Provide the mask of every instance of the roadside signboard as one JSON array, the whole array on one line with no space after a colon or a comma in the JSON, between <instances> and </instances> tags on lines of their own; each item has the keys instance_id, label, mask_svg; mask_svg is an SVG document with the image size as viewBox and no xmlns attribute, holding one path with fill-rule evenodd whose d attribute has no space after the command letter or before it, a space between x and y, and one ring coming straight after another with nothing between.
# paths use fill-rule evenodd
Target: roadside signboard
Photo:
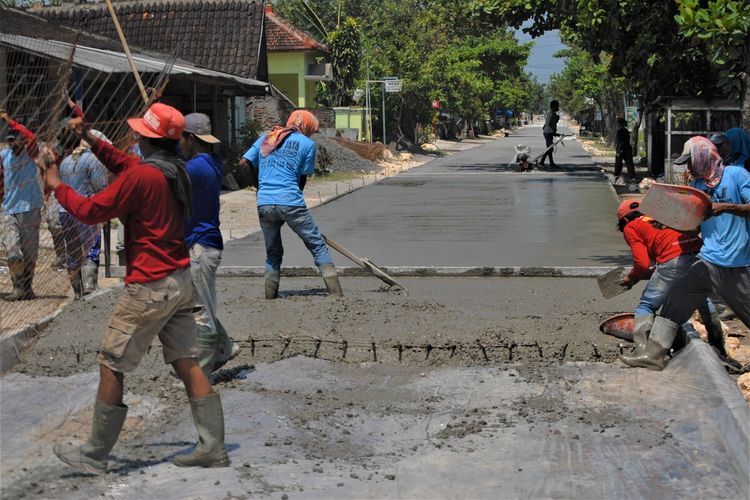
<instances>
[{"instance_id":1,"label":"roadside signboard","mask_svg":"<svg viewBox=\"0 0 750 500\"><path fill-rule=\"evenodd\" d=\"M402 80L387 80L384 82L385 86L385 92L390 93L394 93L401 92L402 88Z\"/></svg>"}]
</instances>

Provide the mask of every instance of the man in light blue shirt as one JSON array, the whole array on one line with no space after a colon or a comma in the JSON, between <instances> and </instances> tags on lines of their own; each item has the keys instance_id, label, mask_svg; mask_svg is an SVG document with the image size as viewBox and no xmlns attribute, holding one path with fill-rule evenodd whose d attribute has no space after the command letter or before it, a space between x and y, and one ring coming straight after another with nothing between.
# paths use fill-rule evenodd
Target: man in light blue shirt
<instances>
[{"instance_id":1,"label":"man in light blue shirt","mask_svg":"<svg viewBox=\"0 0 750 500\"><path fill-rule=\"evenodd\" d=\"M620 356L621 360L631 366L660 370L666 365L665 358L671 347L680 324L688 320L694 310L712 291L722 297L744 324L750 327L750 173L738 165L724 166L716 147L706 137L696 136L686 142L682 155L675 160L675 164L686 164L694 179L692 186L703 191L711 197L712 205L710 215L701 225L703 245L697 259L680 281L674 285L653 325L646 349L631 356Z\"/></svg>"},{"instance_id":2,"label":"man in light blue shirt","mask_svg":"<svg viewBox=\"0 0 750 500\"><path fill-rule=\"evenodd\" d=\"M276 127L256 141L242 157L257 171L257 197L258 213L266 247L265 278L265 299L276 299L278 295L283 249L280 230L285 222L303 241L314 257L314 261L320 270L330 295L343 296L341 286L327 246L307 207L302 193L308 176L314 173L317 145L308 137L318 130L318 120L309 111L297 110L290 115L286 127Z\"/></svg>"},{"instance_id":3,"label":"man in light blue shirt","mask_svg":"<svg viewBox=\"0 0 750 500\"><path fill-rule=\"evenodd\" d=\"M0 119L7 124L13 137L10 152L3 155L2 164L4 192L3 203L3 231L8 255L7 259L13 288L11 292L3 297L6 301L30 300L35 298L32 286L39 244L39 231L41 219L41 209L44 203L37 167L34 159L38 153L38 147L34 134L12 119L4 110L0 110Z\"/></svg>"},{"instance_id":4,"label":"man in light blue shirt","mask_svg":"<svg viewBox=\"0 0 750 500\"><path fill-rule=\"evenodd\" d=\"M65 263L74 292L74 298L79 299L83 296L93 292L97 288L100 245L99 225L86 225L67 212L61 205L57 204L59 213L59 219L63 235L66 259ZM108 184L108 171L91 150L91 146L83 139L79 145L62 160L59 167L61 180L70 186L79 194L89 197L103 190ZM110 144L110 142L102 132L91 130L92 135Z\"/></svg>"}]
</instances>

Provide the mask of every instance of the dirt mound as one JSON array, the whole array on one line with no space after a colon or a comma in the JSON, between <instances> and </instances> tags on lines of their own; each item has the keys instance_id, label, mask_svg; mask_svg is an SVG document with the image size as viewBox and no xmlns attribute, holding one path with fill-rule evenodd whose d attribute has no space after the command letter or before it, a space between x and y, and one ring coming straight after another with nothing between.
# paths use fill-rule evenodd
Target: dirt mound
<instances>
[{"instance_id":1,"label":"dirt mound","mask_svg":"<svg viewBox=\"0 0 750 500\"><path fill-rule=\"evenodd\" d=\"M353 151L339 144L334 140L319 134L314 134L311 138L315 141L318 147L318 165L332 172L377 172L383 169L377 164L363 158Z\"/></svg>"}]
</instances>

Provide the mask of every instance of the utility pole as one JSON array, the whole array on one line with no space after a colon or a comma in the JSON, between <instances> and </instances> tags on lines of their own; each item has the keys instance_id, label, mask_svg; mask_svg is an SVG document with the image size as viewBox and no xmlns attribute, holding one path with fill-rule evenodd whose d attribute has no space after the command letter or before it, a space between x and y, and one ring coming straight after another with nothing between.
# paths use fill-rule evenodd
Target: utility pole
<instances>
[{"instance_id":1,"label":"utility pole","mask_svg":"<svg viewBox=\"0 0 750 500\"><path fill-rule=\"evenodd\" d=\"M382 105L382 125L383 137L382 135L383 144L387 146L386 125L386 100L385 87L385 83L381 83Z\"/></svg>"}]
</instances>

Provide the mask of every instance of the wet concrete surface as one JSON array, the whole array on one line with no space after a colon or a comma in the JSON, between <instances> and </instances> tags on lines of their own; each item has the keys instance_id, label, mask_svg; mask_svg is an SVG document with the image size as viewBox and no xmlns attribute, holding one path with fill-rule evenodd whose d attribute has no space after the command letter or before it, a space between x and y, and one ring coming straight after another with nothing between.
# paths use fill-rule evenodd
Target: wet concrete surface
<instances>
[{"instance_id":1,"label":"wet concrete surface","mask_svg":"<svg viewBox=\"0 0 750 500\"><path fill-rule=\"evenodd\" d=\"M627 263L628 255L621 236L615 229L616 197L587 154L575 140L565 140L566 147L559 147L556 159L562 171L517 173L506 167L514 154L514 144L531 144L532 153L543 150L541 127L524 127L515 134L467 151L459 152L366 187L311 211L323 232L354 252L384 266L597 266ZM226 243L223 259L224 266L260 266L265 258L263 237L260 233ZM281 235L285 245L284 264L289 265L312 265L312 258L298 237L285 226ZM333 255L336 265L351 265L344 256Z\"/></svg>"},{"instance_id":2,"label":"wet concrete surface","mask_svg":"<svg viewBox=\"0 0 750 500\"><path fill-rule=\"evenodd\" d=\"M722 401L691 366L694 353L685 352L664 372L656 374L602 363L518 364L436 368L424 371L417 367L376 363L347 364L302 357L248 367L220 385L226 415L227 443L232 465L222 469L179 469L168 462L178 454L190 451L195 432L183 398L181 413L163 413L129 394L130 409L146 417L126 424L126 433L114 449L108 475L98 478L75 474L48 454L27 459L23 469L4 470L3 497L12 498L342 498L745 498L748 492L747 479L730 458L722 438L722 427L709 424L721 419ZM32 391L45 391L47 378L14 375L13 383ZM41 435L28 438L36 444L62 438L72 426L60 430L38 429ZM21 418L34 408L17 408L14 417Z\"/></svg>"},{"instance_id":3,"label":"wet concrete surface","mask_svg":"<svg viewBox=\"0 0 750 500\"><path fill-rule=\"evenodd\" d=\"M217 285L220 317L231 336L243 342L243 351L236 364L272 361L299 354L313 355L325 359L355 363L373 360L406 364L426 367L527 360L612 361L619 352L617 339L599 334L598 323L609 315L628 310L637 299L641 286L610 300L602 299L594 278L402 278L410 295L384 291L376 278L341 278L346 297L341 300L327 297L321 278L286 278L282 276L279 299L270 302L263 298L263 280L258 278L220 278ZM26 353L15 370L26 374L61 376L84 372L96 367L96 351L119 291L85 302L75 302L51 323L33 349ZM165 376L160 350L155 345L142 364L134 378L149 386L151 376Z\"/></svg>"}]
</instances>

